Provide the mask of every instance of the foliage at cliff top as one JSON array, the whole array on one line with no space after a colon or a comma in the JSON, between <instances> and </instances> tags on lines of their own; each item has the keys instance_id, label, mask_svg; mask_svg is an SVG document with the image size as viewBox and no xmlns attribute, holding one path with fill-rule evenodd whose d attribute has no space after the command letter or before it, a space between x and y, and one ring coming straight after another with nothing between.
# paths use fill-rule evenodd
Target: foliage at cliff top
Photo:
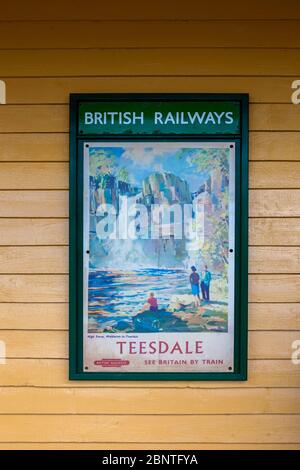
<instances>
[{"instance_id":1,"label":"foliage at cliff top","mask_svg":"<svg viewBox=\"0 0 300 470\"><path fill-rule=\"evenodd\" d=\"M186 160L192 167L194 164L199 172L210 172L215 169L221 169L222 173L227 177L229 173L229 148L183 148L176 152L175 157L182 159L186 158Z\"/></svg>"},{"instance_id":2,"label":"foliage at cliff top","mask_svg":"<svg viewBox=\"0 0 300 470\"><path fill-rule=\"evenodd\" d=\"M96 178L100 176L111 175L116 177L120 180L125 182L129 182L130 178L128 171L125 167L119 167L116 160L116 156L114 154L103 149L95 151L95 152L90 159L89 162L90 167L89 168L91 176Z\"/></svg>"}]
</instances>

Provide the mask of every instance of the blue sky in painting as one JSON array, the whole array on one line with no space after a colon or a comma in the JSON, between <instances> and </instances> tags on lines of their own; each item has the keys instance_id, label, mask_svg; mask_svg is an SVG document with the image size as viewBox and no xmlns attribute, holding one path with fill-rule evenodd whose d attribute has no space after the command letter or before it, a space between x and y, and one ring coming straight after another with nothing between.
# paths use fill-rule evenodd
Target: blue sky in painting
<instances>
[{"instance_id":1,"label":"blue sky in painting","mask_svg":"<svg viewBox=\"0 0 300 470\"><path fill-rule=\"evenodd\" d=\"M159 171L163 171L172 173L187 181L192 192L198 190L200 185L206 180L208 175L203 173L201 175L196 169L195 165L191 165L188 157L191 149L187 149L185 158L178 158L175 154L184 147L173 148L167 149L164 145L164 149L160 149L158 144L151 146L147 144L143 147L132 143L125 147L112 147L106 146L92 147L90 150L90 158L96 151L103 150L110 154L115 156L117 162L120 167L126 167L131 177L131 183L137 186L141 186L141 181L152 173Z\"/></svg>"}]
</instances>

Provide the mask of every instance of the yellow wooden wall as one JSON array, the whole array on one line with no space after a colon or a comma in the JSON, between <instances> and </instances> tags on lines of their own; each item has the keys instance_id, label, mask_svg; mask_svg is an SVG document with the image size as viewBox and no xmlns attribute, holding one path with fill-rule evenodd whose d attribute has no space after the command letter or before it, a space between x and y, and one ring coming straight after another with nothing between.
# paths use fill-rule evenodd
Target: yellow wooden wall
<instances>
[{"instance_id":1,"label":"yellow wooden wall","mask_svg":"<svg viewBox=\"0 0 300 470\"><path fill-rule=\"evenodd\" d=\"M291 82L300 77L300 3L292 0L212 1L103 1L54 0L50 2L18 1L10 0L0 4L0 76L7 84L7 104L0 106L0 339L7 343L7 365L0 365L0 448L104 448L279 449L300 448L300 367L290 361L292 341L300 338L300 106L291 104ZM249 376L248 382L129 382L79 383L68 380L68 97L69 92L250 92L250 157Z\"/></svg>"}]
</instances>

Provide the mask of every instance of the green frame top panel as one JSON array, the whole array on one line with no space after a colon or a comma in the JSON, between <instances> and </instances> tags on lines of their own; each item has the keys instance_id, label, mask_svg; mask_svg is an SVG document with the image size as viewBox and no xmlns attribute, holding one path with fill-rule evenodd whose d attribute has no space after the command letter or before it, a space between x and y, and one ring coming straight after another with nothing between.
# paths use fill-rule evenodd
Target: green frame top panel
<instances>
[{"instance_id":1,"label":"green frame top panel","mask_svg":"<svg viewBox=\"0 0 300 470\"><path fill-rule=\"evenodd\" d=\"M232 135L240 133L240 103L236 101L141 101L137 104L134 100L130 102L118 101L99 101L97 102L81 102L79 108L79 134L84 136L93 135L171 135L228 134Z\"/></svg>"}]
</instances>

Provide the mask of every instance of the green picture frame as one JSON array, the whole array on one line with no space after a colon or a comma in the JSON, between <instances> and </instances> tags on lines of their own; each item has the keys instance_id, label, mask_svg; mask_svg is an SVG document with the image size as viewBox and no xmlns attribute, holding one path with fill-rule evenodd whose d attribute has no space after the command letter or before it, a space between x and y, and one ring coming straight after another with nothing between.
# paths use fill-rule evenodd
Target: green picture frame
<instances>
[{"instance_id":1,"label":"green picture frame","mask_svg":"<svg viewBox=\"0 0 300 470\"><path fill-rule=\"evenodd\" d=\"M248 94L209 94L203 93L123 94L70 94L70 186L69 209L70 213L69 236L69 260L70 265L69 286L69 380L101 380L188 381L247 381L248 299L248 105L249 99ZM195 142L234 142L236 147L235 170L235 193L234 300L234 366L232 371L226 372L88 372L84 370L83 359L83 149L84 142L102 141L121 142L174 142L178 141ZM238 123L228 134L224 128L213 131L210 127L210 133L200 132L187 126L184 135L181 131L169 133L151 132L151 128L139 133L135 129L116 134L110 128L100 133L86 133L81 120L81 107L88 110L90 105L107 103L130 104L132 109L146 103L150 109L152 104L163 103L166 108L174 102L186 109L189 104L198 104L205 108L206 103L215 103L221 108L233 103L237 112Z\"/></svg>"}]
</instances>

